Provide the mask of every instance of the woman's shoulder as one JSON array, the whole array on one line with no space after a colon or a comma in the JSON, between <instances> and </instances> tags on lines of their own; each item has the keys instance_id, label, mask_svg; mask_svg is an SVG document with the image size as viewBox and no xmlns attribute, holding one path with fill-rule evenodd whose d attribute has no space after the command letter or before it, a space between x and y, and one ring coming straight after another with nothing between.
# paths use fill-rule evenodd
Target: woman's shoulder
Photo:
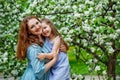
<instances>
[{"instance_id":1,"label":"woman's shoulder","mask_svg":"<svg viewBox=\"0 0 120 80\"><path fill-rule=\"evenodd\" d=\"M28 46L28 50L35 49L41 49L40 45L36 44L32 44Z\"/></svg>"},{"instance_id":2,"label":"woman's shoulder","mask_svg":"<svg viewBox=\"0 0 120 80\"><path fill-rule=\"evenodd\" d=\"M27 56L28 58L32 58L36 56L36 54L40 53L42 50L42 48L37 44L32 44L28 46L27 52Z\"/></svg>"}]
</instances>

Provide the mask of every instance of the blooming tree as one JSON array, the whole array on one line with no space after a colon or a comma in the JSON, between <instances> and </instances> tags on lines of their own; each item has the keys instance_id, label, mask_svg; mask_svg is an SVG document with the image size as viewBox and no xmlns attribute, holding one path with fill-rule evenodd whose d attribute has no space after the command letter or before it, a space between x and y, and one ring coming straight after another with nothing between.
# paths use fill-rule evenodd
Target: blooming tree
<instances>
[{"instance_id":1,"label":"blooming tree","mask_svg":"<svg viewBox=\"0 0 120 80\"><path fill-rule=\"evenodd\" d=\"M88 61L86 61L86 65L87 63L89 67L89 70L92 70L92 67L94 63L95 65L94 67L95 71L102 71L102 68L100 64L106 68L106 72L104 69L102 73L105 74L107 73L109 77L111 77L115 80L116 80L115 67L117 59L120 49L120 22L120 1L118 0L84 0L76 0L78 1L70 0L50 0L46 1L42 0L36 0L32 1L32 0L27 1L21 0L18 1L12 0L5 1L1 0L0 3L0 20L1 18L0 25L0 71L5 73L3 74L8 75L16 76L14 77L16 78L21 75L26 65L25 62L27 61L18 61L15 56L16 47L17 45L17 39L20 21L26 16L31 14L36 15L41 18L45 17L51 19L55 24L64 38L69 44L69 45L74 46L77 52L76 53L76 57L79 59L82 53L85 52L87 53L87 56L90 56ZM81 59L85 60L85 57Z\"/></svg>"}]
</instances>

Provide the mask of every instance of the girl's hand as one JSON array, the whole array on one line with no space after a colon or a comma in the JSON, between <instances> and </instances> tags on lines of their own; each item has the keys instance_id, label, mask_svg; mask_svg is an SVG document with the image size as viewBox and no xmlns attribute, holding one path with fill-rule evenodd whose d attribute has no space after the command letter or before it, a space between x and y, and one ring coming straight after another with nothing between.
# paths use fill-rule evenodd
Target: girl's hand
<instances>
[{"instance_id":1,"label":"girl's hand","mask_svg":"<svg viewBox=\"0 0 120 80\"><path fill-rule=\"evenodd\" d=\"M66 53L67 51L67 49L65 45L61 44L60 47L60 51L61 51Z\"/></svg>"},{"instance_id":2,"label":"girl's hand","mask_svg":"<svg viewBox=\"0 0 120 80\"><path fill-rule=\"evenodd\" d=\"M45 58L45 54L43 53L40 54L39 53L37 57L41 60L44 60Z\"/></svg>"}]
</instances>

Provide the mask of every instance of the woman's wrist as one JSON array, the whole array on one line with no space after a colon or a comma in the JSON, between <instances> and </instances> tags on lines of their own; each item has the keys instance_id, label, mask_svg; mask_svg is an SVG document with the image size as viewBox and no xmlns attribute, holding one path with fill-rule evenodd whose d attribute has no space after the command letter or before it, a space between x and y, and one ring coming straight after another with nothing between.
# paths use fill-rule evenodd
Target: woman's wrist
<instances>
[{"instance_id":1,"label":"woman's wrist","mask_svg":"<svg viewBox=\"0 0 120 80\"><path fill-rule=\"evenodd\" d=\"M46 54L42 54L44 55L44 60L46 58Z\"/></svg>"}]
</instances>

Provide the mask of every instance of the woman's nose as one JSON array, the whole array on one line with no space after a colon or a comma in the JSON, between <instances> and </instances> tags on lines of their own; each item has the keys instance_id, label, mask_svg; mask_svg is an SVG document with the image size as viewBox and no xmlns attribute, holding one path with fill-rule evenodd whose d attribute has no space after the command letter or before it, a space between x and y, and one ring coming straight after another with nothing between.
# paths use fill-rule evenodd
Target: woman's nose
<instances>
[{"instance_id":1,"label":"woman's nose","mask_svg":"<svg viewBox=\"0 0 120 80\"><path fill-rule=\"evenodd\" d=\"M36 27L37 29L40 28L37 24Z\"/></svg>"}]
</instances>

